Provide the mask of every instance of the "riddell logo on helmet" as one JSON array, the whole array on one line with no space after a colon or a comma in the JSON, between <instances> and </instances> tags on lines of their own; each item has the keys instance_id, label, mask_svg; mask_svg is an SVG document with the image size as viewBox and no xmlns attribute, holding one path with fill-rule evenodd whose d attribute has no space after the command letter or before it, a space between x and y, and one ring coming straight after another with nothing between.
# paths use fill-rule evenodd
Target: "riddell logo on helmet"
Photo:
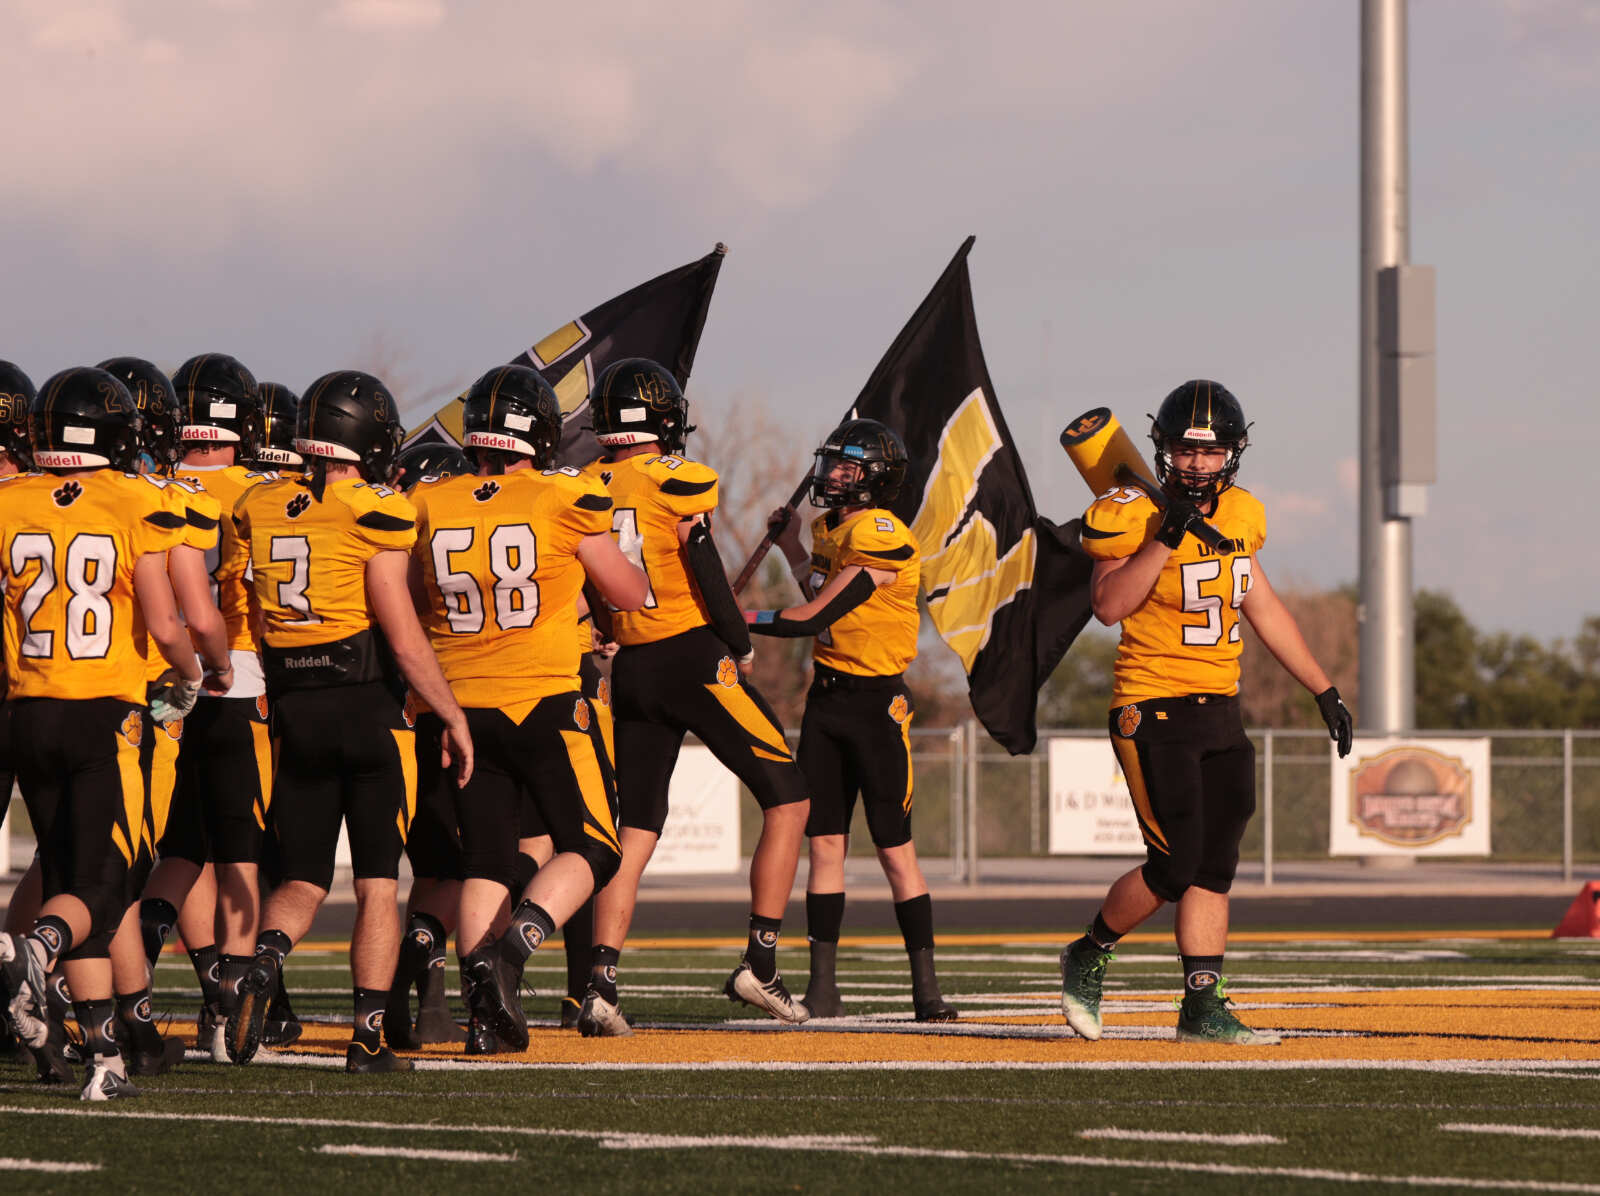
<instances>
[{"instance_id":1,"label":"riddell logo on helmet","mask_svg":"<svg viewBox=\"0 0 1600 1196\"><path fill-rule=\"evenodd\" d=\"M1216 443L1217 436L1210 427L1189 427L1184 434L1184 439Z\"/></svg>"},{"instance_id":2,"label":"riddell logo on helmet","mask_svg":"<svg viewBox=\"0 0 1600 1196\"><path fill-rule=\"evenodd\" d=\"M494 433L474 431L468 435L467 440L468 446L509 450L518 450L524 447L523 442L513 437Z\"/></svg>"},{"instance_id":3,"label":"riddell logo on helmet","mask_svg":"<svg viewBox=\"0 0 1600 1196\"><path fill-rule=\"evenodd\" d=\"M181 432L181 438L185 440L218 442L225 441L237 441L239 437L235 433L218 427L203 425L185 425Z\"/></svg>"}]
</instances>

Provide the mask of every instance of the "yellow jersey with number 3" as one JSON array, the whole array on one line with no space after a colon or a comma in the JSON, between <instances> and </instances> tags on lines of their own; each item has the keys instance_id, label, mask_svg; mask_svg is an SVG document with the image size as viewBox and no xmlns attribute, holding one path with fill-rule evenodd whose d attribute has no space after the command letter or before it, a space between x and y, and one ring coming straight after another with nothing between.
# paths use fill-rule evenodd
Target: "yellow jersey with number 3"
<instances>
[{"instance_id":1,"label":"yellow jersey with number 3","mask_svg":"<svg viewBox=\"0 0 1600 1196\"><path fill-rule=\"evenodd\" d=\"M1239 546L1239 552L1218 556L1190 533L1167 559L1147 599L1121 622L1121 638L1114 673L1112 708L1149 699L1197 694L1230 695L1238 691L1242 647L1239 608L1252 583L1253 557L1265 541L1266 527L1264 508L1249 492L1234 486L1221 494L1209 522ZM1161 511L1141 489L1116 487L1097 498L1083 516L1081 538L1084 549L1097 561L1129 557L1151 539L1162 521Z\"/></svg>"},{"instance_id":2,"label":"yellow jersey with number 3","mask_svg":"<svg viewBox=\"0 0 1600 1196\"><path fill-rule=\"evenodd\" d=\"M855 565L895 573L892 580L876 587L871 596L815 638L814 661L839 671L857 675L884 676L902 673L916 657L919 620L917 597L920 578L920 554L916 540L905 524L888 510L869 509L843 517L832 511L813 521L811 583L814 594L845 569Z\"/></svg>"},{"instance_id":3,"label":"yellow jersey with number 3","mask_svg":"<svg viewBox=\"0 0 1600 1196\"><path fill-rule=\"evenodd\" d=\"M5 590L5 658L10 665L8 698L41 697L71 700L114 698L142 705L145 699L147 641L134 592L133 573L138 558L182 544L189 530L182 508L163 487L137 475L114 472L108 469L70 478L46 474L15 475L0 482L0 576Z\"/></svg>"},{"instance_id":4,"label":"yellow jersey with number 3","mask_svg":"<svg viewBox=\"0 0 1600 1196\"><path fill-rule=\"evenodd\" d=\"M710 467L680 456L640 454L620 461L599 461L587 467L586 474L598 474L613 500L611 529L621 553L646 573L649 589L642 609L611 614L616 642L623 646L659 641L709 623L705 605L688 571L676 529L683 520L714 511L718 500L718 476Z\"/></svg>"},{"instance_id":5,"label":"yellow jersey with number 3","mask_svg":"<svg viewBox=\"0 0 1600 1196\"><path fill-rule=\"evenodd\" d=\"M409 552L416 539L416 510L404 496L384 486L349 479L328 483L319 502L302 481L280 480L253 486L242 494L232 514L237 533L247 552L255 596L263 615L265 645L281 650L339 641L372 629L373 621L365 590L365 566L379 552L390 550Z\"/></svg>"},{"instance_id":6,"label":"yellow jersey with number 3","mask_svg":"<svg viewBox=\"0 0 1600 1196\"><path fill-rule=\"evenodd\" d=\"M461 476L419 483L410 493L418 514L418 540L412 554L421 568L428 605L421 621L458 702L465 707L496 708L529 706L544 697L578 689L579 646L576 603L586 575L575 553L584 537L611 531L613 502L599 481L573 469L527 470L487 477Z\"/></svg>"}]
</instances>

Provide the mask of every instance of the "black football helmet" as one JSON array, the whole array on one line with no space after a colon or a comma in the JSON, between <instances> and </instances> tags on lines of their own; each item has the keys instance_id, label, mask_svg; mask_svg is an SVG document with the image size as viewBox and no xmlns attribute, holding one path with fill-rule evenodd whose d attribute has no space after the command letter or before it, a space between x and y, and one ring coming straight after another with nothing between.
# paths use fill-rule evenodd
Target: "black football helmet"
<instances>
[{"instance_id":1,"label":"black football helmet","mask_svg":"<svg viewBox=\"0 0 1600 1196\"><path fill-rule=\"evenodd\" d=\"M183 363L171 378L178 399L182 441L221 446L236 443L236 459L241 463L254 459L262 437L262 420L258 385L252 373L236 359L224 354L201 354Z\"/></svg>"},{"instance_id":2,"label":"black football helmet","mask_svg":"<svg viewBox=\"0 0 1600 1196\"><path fill-rule=\"evenodd\" d=\"M396 489L408 491L425 477L443 478L475 473L475 467L467 454L457 447L440 441L424 441L406 447L398 454L393 483Z\"/></svg>"},{"instance_id":3,"label":"black football helmet","mask_svg":"<svg viewBox=\"0 0 1600 1196\"><path fill-rule=\"evenodd\" d=\"M537 371L525 366L513 364L494 368L479 378L465 394L462 420L464 446L475 454L477 460L495 472L503 472L504 456L528 456L536 468L547 469L554 466L562 432L562 416L554 389Z\"/></svg>"},{"instance_id":4,"label":"black football helmet","mask_svg":"<svg viewBox=\"0 0 1600 1196\"><path fill-rule=\"evenodd\" d=\"M32 448L28 432L29 414L36 392L32 382L22 370L11 362L0 360L0 451L6 452L21 473L33 470Z\"/></svg>"},{"instance_id":5,"label":"black football helmet","mask_svg":"<svg viewBox=\"0 0 1600 1196\"><path fill-rule=\"evenodd\" d=\"M279 383L261 382L258 387L262 418L261 439L249 464L256 469L270 470L303 467L303 458L294 448L299 397L287 387Z\"/></svg>"},{"instance_id":6,"label":"black football helmet","mask_svg":"<svg viewBox=\"0 0 1600 1196\"><path fill-rule=\"evenodd\" d=\"M151 458L156 473L169 475L182 455L178 406L172 384L160 369L145 359L125 356L104 360L96 367L110 373L127 387L141 415L141 450Z\"/></svg>"},{"instance_id":7,"label":"black football helmet","mask_svg":"<svg viewBox=\"0 0 1600 1196\"><path fill-rule=\"evenodd\" d=\"M600 375L589 398L596 438L603 447L614 448L657 441L663 453L682 453L688 432L695 430L688 422L688 403L674 375L660 364L645 358L625 358L612 363Z\"/></svg>"},{"instance_id":8,"label":"black football helmet","mask_svg":"<svg viewBox=\"0 0 1600 1196\"><path fill-rule=\"evenodd\" d=\"M864 506L884 507L896 497L904 481L908 465L908 453L899 435L885 424L871 419L849 419L833 431L816 451L810 493L812 505L825 508ZM854 482L843 482L831 475L841 464L855 464L861 468Z\"/></svg>"},{"instance_id":9,"label":"black football helmet","mask_svg":"<svg viewBox=\"0 0 1600 1196\"><path fill-rule=\"evenodd\" d=\"M404 435L396 402L386 386L377 378L361 371L345 370L323 375L312 383L298 407L294 448L304 457L357 465L366 482L388 484Z\"/></svg>"},{"instance_id":10,"label":"black football helmet","mask_svg":"<svg viewBox=\"0 0 1600 1196\"><path fill-rule=\"evenodd\" d=\"M1152 417L1151 438L1155 445L1157 479L1172 494L1198 504L1206 504L1233 485L1242 454L1248 443L1248 425L1238 400L1220 383L1202 379L1185 382L1165 397L1156 415ZM1177 470L1173 465L1172 453L1182 448L1225 449L1227 454L1222 469L1215 473Z\"/></svg>"},{"instance_id":11,"label":"black football helmet","mask_svg":"<svg viewBox=\"0 0 1600 1196\"><path fill-rule=\"evenodd\" d=\"M35 397L29 414L35 464L42 469L87 469L106 467L132 473L140 451L141 418L132 394L122 382L103 369L76 366L53 375Z\"/></svg>"}]
</instances>

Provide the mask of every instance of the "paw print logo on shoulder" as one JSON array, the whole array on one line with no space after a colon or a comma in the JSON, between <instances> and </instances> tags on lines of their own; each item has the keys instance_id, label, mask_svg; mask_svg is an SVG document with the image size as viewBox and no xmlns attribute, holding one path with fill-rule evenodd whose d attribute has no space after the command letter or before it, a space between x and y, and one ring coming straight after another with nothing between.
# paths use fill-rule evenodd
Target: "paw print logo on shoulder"
<instances>
[{"instance_id":1,"label":"paw print logo on shoulder","mask_svg":"<svg viewBox=\"0 0 1600 1196\"><path fill-rule=\"evenodd\" d=\"M285 514L292 519L297 519L308 510L311 504L311 497L305 493L300 493L290 500L285 507Z\"/></svg>"},{"instance_id":2,"label":"paw print logo on shoulder","mask_svg":"<svg viewBox=\"0 0 1600 1196\"><path fill-rule=\"evenodd\" d=\"M83 488L77 480L68 480L52 492L52 498L57 505L64 508L71 505L82 496Z\"/></svg>"},{"instance_id":3,"label":"paw print logo on shoulder","mask_svg":"<svg viewBox=\"0 0 1600 1196\"><path fill-rule=\"evenodd\" d=\"M501 489L500 484L490 479L473 491L473 497L480 503L490 501Z\"/></svg>"}]
</instances>

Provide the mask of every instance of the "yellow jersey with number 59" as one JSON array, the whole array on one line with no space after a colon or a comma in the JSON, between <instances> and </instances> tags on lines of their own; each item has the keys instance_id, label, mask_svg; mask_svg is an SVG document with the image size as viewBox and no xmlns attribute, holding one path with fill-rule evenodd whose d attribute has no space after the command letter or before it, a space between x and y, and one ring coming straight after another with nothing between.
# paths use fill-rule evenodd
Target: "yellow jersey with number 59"
<instances>
[{"instance_id":1,"label":"yellow jersey with number 59","mask_svg":"<svg viewBox=\"0 0 1600 1196\"><path fill-rule=\"evenodd\" d=\"M718 475L709 467L680 456L640 454L620 461L602 461L591 464L585 472L599 475L613 501L611 529L621 553L646 573L649 587L645 603L639 610L612 613L615 641L623 646L659 641L709 623L705 605L688 571L676 529L683 520L714 511L718 500Z\"/></svg>"},{"instance_id":2,"label":"yellow jersey with number 59","mask_svg":"<svg viewBox=\"0 0 1600 1196\"><path fill-rule=\"evenodd\" d=\"M572 469L525 470L487 477L464 475L419 483L410 494L418 513L418 539L412 555L421 568L428 606L421 620L457 700L465 707L498 708L529 706L542 698L578 689L579 650L576 602L586 574L575 553L585 537L611 531L612 500L599 482Z\"/></svg>"},{"instance_id":3,"label":"yellow jersey with number 59","mask_svg":"<svg viewBox=\"0 0 1600 1196\"><path fill-rule=\"evenodd\" d=\"M1234 486L1221 494L1209 522L1238 545L1238 552L1219 556L1189 533L1167 559L1147 599L1121 622L1121 638L1114 673L1112 708L1149 699L1197 694L1229 695L1238 692L1242 646L1238 610L1252 583L1253 555L1260 550L1267 534L1264 507L1249 492ZM1151 539L1161 522L1161 511L1141 489L1116 487L1097 498L1083 516L1081 538L1084 549L1097 561L1129 557Z\"/></svg>"},{"instance_id":4,"label":"yellow jersey with number 59","mask_svg":"<svg viewBox=\"0 0 1600 1196\"><path fill-rule=\"evenodd\" d=\"M0 485L0 567L5 594L5 657L9 664L8 698L43 697L71 700L114 698L141 705L145 699L147 641L134 592L133 573L138 558L183 544L189 529L182 507L163 488L142 477L106 469L71 478L45 474L14 475Z\"/></svg>"},{"instance_id":5,"label":"yellow jersey with number 59","mask_svg":"<svg viewBox=\"0 0 1600 1196\"><path fill-rule=\"evenodd\" d=\"M894 579L876 587L870 597L819 634L814 641L814 661L836 670L857 675L884 676L902 673L916 657L919 620L917 597L920 578L920 553L910 529L890 511L872 508L842 518L836 510L815 519L812 526L812 589L816 593L843 570L855 565L894 573Z\"/></svg>"}]
</instances>

